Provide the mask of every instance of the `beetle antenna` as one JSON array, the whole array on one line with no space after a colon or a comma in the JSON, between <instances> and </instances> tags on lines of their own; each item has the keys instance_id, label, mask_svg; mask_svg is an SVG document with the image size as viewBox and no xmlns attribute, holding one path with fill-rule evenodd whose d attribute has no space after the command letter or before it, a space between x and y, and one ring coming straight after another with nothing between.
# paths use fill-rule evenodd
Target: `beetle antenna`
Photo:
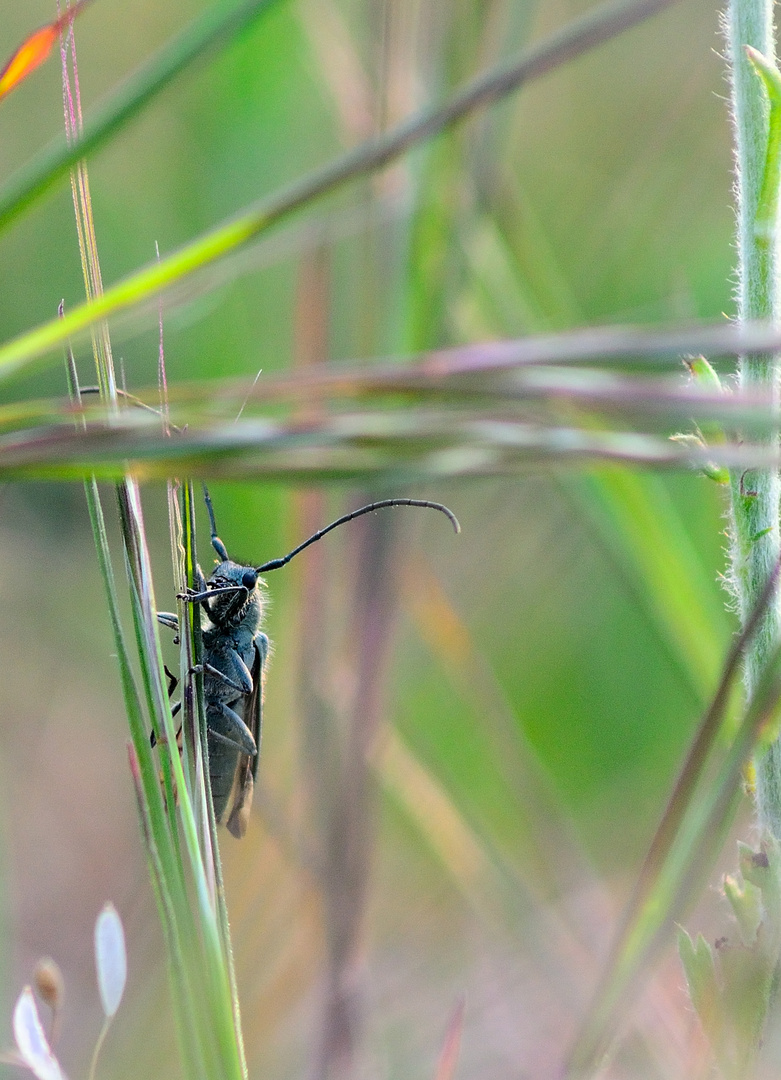
<instances>
[{"instance_id":1,"label":"beetle antenna","mask_svg":"<svg viewBox=\"0 0 781 1080\"><path fill-rule=\"evenodd\" d=\"M398 498L393 498L379 501L366 505L337 519L324 528L315 533L285 556L265 563L255 569L258 574L283 567L295 556L309 546L319 540L335 528L363 515L385 507L400 506L407 506L429 508L436 510L444 514L450 521L456 533L460 533L460 525L456 517L451 510L442 504L428 501ZM211 542L215 543L214 529Z\"/></svg>"},{"instance_id":2,"label":"beetle antenna","mask_svg":"<svg viewBox=\"0 0 781 1080\"><path fill-rule=\"evenodd\" d=\"M204 497L210 521L211 529L211 542L213 547L222 561L229 561L229 557L226 547L217 534L215 518L212 502L207 487L203 484Z\"/></svg>"}]
</instances>

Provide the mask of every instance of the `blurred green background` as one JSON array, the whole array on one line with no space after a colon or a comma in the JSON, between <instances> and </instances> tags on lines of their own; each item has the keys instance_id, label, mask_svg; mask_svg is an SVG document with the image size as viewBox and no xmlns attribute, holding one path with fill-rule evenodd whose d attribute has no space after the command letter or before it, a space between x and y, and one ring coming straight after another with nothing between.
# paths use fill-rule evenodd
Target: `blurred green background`
<instances>
[{"instance_id":1,"label":"blurred green background","mask_svg":"<svg viewBox=\"0 0 781 1080\"><path fill-rule=\"evenodd\" d=\"M551 1075L592 988L616 913L657 822L676 769L717 675L733 624L722 587L725 506L716 487L695 476L541 465L520 478L422 485L401 493L447 501L462 521L458 539L435 516L402 511L383 526L394 543L384 571L392 641L381 693L383 718L368 753L378 792L359 807L371 840L348 975L356 1006L356 1075L431 1077L449 1018L462 993L467 1002L459 1077ZM689 0L536 83L373 179L352 186L274 234L164 314L168 381L269 374L318 358L365 360L452 344L604 323L716 319L732 312L729 132L716 12ZM125 750L126 732L109 629L81 487L21 483L0 490L0 838L0 1042L9 1044L11 1004L39 955L51 954L64 970L67 992L60 1056L71 1077L84 1076L101 1021L91 959L92 922L106 898L117 904L128 933L130 984L100 1067L100 1076L176 1076L178 1065L158 923L142 852ZM221 55L187 72L88 165L104 279L108 284L215 223L571 20L586 8L551 0L304 0L280 5ZM260 796L247 839L223 844L251 1076L317 1076L329 964L328 874L313 873L305 851L328 852L323 821L340 793L319 787L306 685L313 683L337 729L358 680L351 617L360 599L361 534L344 530L310 563L271 577L268 628L275 650L268 681ZM0 237L2 341L80 301L83 291L68 184L63 183ZM274 557L357 500L359 492L331 488L318 497L266 484L217 484L212 489L221 535L232 554L255 561ZM205 5L98 0L76 24L82 99L86 110ZM56 57L1 104L0 159L7 177L62 128L60 73ZM624 1075L679 1075L695 1040L673 969L661 980L670 1000L635 1019L638 1045ZM113 343L130 389L156 384L156 315L118 326ZM149 487L144 500L161 608L172 606L164 491ZM0 55L55 15L45 0L0 1ZM64 395L64 372L54 368L2 392L2 398ZM78 356L83 381L90 382L90 356ZM210 565L204 514L201 559Z\"/></svg>"}]
</instances>

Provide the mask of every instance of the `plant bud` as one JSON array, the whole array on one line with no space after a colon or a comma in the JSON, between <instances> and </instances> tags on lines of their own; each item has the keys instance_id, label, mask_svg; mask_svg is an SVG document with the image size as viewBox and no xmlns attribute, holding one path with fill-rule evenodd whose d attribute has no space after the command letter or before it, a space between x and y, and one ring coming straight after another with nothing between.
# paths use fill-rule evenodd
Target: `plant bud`
<instances>
[{"instance_id":1,"label":"plant bud","mask_svg":"<svg viewBox=\"0 0 781 1080\"><path fill-rule=\"evenodd\" d=\"M47 957L40 960L36 966L33 977L35 989L40 999L54 1011L62 1007L64 996L64 980L61 970L53 959Z\"/></svg>"}]
</instances>

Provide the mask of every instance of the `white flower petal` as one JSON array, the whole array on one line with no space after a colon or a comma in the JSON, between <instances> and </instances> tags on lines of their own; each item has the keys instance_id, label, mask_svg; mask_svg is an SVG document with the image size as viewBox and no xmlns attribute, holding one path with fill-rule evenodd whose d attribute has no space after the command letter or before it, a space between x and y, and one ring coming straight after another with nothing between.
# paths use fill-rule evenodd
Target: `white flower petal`
<instances>
[{"instance_id":1,"label":"white flower petal","mask_svg":"<svg viewBox=\"0 0 781 1080\"><path fill-rule=\"evenodd\" d=\"M103 1008L107 1017L113 1017L119 1006L124 990L127 973L127 964L124 933L120 917L112 904L107 903L99 914L95 927L95 952L98 984Z\"/></svg>"},{"instance_id":2,"label":"white flower petal","mask_svg":"<svg viewBox=\"0 0 781 1080\"><path fill-rule=\"evenodd\" d=\"M65 1080L64 1075L48 1044L38 1013L35 1001L30 987L25 987L17 1000L13 1015L13 1029L17 1048L24 1063L39 1080Z\"/></svg>"}]
</instances>

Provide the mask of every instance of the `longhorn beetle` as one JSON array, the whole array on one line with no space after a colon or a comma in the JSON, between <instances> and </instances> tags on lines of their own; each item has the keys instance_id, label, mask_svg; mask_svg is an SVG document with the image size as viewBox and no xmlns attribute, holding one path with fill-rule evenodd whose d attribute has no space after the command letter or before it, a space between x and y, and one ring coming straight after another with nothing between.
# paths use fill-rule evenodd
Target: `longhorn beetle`
<instances>
[{"instance_id":1,"label":"longhorn beetle","mask_svg":"<svg viewBox=\"0 0 781 1080\"><path fill-rule=\"evenodd\" d=\"M428 501L399 498L376 501L339 518L304 541L286 555L254 567L233 562L217 532L214 511L208 491L204 485L204 495L210 521L212 546L221 560L207 581L199 565L196 569L196 589L181 597L188 602L201 604L203 649L203 677L210 785L216 820L221 822L233 789L234 795L227 823L228 830L239 839L246 831L256 775L260 746L265 673L270 641L261 628L264 607L260 588L266 584L258 575L284 567L298 554L339 526L365 514L391 506L409 506L435 509L448 517L457 534L461 529L455 516L445 505ZM160 611L158 621L172 629L179 629L178 616Z\"/></svg>"}]
</instances>

